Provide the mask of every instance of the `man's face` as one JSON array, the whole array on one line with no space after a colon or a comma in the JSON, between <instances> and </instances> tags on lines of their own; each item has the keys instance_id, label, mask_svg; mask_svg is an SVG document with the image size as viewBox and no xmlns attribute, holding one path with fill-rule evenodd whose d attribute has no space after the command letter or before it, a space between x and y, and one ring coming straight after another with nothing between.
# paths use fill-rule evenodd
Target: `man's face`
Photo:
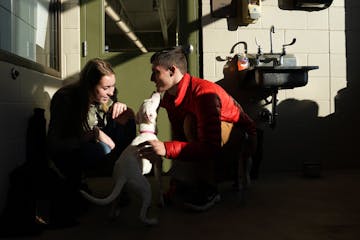
<instances>
[{"instance_id":1,"label":"man's face","mask_svg":"<svg viewBox=\"0 0 360 240\"><path fill-rule=\"evenodd\" d=\"M153 64L152 69L151 81L155 83L157 92L163 92L168 90L172 87L174 86L173 81L173 72L169 69L159 65L154 65Z\"/></svg>"},{"instance_id":2,"label":"man's face","mask_svg":"<svg viewBox=\"0 0 360 240\"><path fill-rule=\"evenodd\" d=\"M106 75L101 78L99 82L95 87L93 97L94 97L94 101L98 103L102 103L104 104L108 102L111 96L113 96L114 92L116 79L114 74L110 74L112 75Z\"/></svg>"}]
</instances>

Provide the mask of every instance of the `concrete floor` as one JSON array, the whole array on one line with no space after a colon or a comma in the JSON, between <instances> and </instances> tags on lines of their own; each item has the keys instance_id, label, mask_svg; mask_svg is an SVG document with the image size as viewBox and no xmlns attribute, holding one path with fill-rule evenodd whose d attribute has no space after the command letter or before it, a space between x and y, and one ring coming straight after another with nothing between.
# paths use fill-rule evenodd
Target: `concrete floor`
<instances>
[{"instance_id":1,"label":"concrete floor","mask_svg":"<svg viewBox=\"0 0 360 240\"><path fill-rule=\"evenodd\" d=\"M158 216L160 222L158 226L145 228L137 218L138 214L138 202L133 200L129 207L123 208L123 212L116 222L108 222L106 217L110 208L91 205L90 210L80 218L80 225L69 229L46 230L39 236L30 238L18 238L23 239L79 240L84 239L88 240L137 239L160 239L183 240L202 239L209 240L216 239L273 240L360 240L360 170L330 171L323 172L321 178L306 178L298 173L294 173L263 175L248 191L245 200L240 202L238 197L227 184L221 185L222 201L210 210L202 213L195 213L186 211L178 206L172 206L161 209L153 207L150 214Z\"/></svg>"}]
</instances>

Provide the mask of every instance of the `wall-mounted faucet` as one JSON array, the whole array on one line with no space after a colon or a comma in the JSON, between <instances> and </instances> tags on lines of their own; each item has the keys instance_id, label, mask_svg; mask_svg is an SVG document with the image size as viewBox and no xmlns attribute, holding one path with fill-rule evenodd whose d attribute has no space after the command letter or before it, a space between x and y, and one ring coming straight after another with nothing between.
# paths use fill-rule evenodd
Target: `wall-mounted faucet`
<instances>
[{"instance_id":1,"label":"wall-mounted faucet","mask_svg":"<svg viewBox=\"0 0 360 240\"><path fill-rule=\"evenodd\" d=\"M275 30L273 24L270 29L270 53L273 54L273 50L272 39L272 33L275 33Z\"/></svg>"},{"instance_id":2,"label":"wall-mounted faucet","mask_svg":"<svg viewBox=\"0 0 360 240\"><path fill-rule=\"evenodd\" d=\"M294 66L296 65L296 59L294 55L293 54L289 55L286 58L286 52L285 47L290 46L296 43L296 38L293 38L291 42L288 44L283 44L282 47L282 52L280 56L280 65L285 65L283 64ZM285 58L287 59L286 61L284 60Z\"/></svg>"},{"instance_id":3,"label":"wall-mounted faucet","mask_svg":"<svg viewBox=\"0 0 360 240\"><path fill-rule=\"evenodd\" d=\"M255 43L257 46L257 57L261 55L262 53L261 46L258 42L255 36Z\"/></svg>"},{"instance_id":4,"label":"wall-mounted faucet","mask_svg":"<svg viewBox=\"0 0 360 240\"><path fill-rule=\"evenodd\" d=\"M240 44L243 44L244 46L244 53L247 54L247 43L243 41L241 41L232 46L231 51L230 49L230 53L234 53L235 47Z\"/></svg>"},{"instance_id":5,"label":"wall-mounted faucet","mask_svg":"<svg viewBox=\"0 0 360 240\"><path fill-rule=\"evenodd\" d=\"M283 44L282 47L282 54L280 55L285 55L286 53L285 47L287 46L291 46L291 45L295 44L296 40L296 38L293 38L291 43L287 44Z\"/></svg>"}]
</instances>

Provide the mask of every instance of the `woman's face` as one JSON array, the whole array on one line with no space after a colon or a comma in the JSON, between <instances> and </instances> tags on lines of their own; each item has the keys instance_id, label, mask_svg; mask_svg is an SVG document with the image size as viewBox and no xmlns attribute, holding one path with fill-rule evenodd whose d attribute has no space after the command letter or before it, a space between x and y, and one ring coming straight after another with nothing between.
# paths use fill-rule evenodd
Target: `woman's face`
<instances>
[{"instance_id":1,"label":"woman's face","mask_svg":"<svg viewBox=\"0 0 360 240\"><path fill-rule=\"evenodd\" d=\"M115 75L113 74L109 75L106 75L101 78L99 82L95 87L93 95L93 99L95 102L104 104L108 102L111 96L113 96L115 88L115 81L116 83Z\"/></svg>"}]
</instances>

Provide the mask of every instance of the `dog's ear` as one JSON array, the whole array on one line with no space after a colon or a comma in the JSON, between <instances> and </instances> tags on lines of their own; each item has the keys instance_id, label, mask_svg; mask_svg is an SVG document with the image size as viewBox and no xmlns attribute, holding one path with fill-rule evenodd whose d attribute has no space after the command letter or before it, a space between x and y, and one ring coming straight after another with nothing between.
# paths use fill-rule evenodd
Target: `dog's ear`
<instances>
[{"instance_id":1,"label":"dog's ear","mask_svg":"<svg viewBox=\"0 0 360 240\"><path fill-rule=\"evenodd\" d=\"M152 101L157 105L161 104L160 103L161 96L159 92L153 92L152 96L151 97Z\"/></svg>"},{"instance_id":2,"label":"dog's ear","mask_svg":"<svg viewBox=\"0 0 360 240\"><path fill-rule=\"evenodd\" d=\"M145 116L148 123L152 121L153 119L153 114L150 112L146 112Z\"/></svg>"}]
</instances>

